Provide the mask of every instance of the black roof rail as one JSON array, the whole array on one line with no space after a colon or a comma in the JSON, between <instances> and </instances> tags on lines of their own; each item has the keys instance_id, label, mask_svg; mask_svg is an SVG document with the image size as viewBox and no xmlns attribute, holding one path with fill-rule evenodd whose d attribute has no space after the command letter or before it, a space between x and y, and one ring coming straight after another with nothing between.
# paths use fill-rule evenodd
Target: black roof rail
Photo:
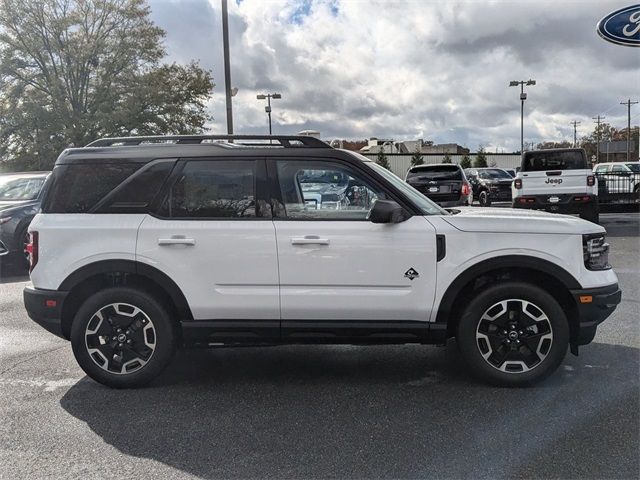
<instances>
[{"instance_id":1,"label":"black roof rail","mask_svg":"<svg viewBox=\"0 0 640 480\"><path fill-rule=\"evenodd\" d=\"M157 136L140 136L124 137L104 138L96 140L85 146L89 147L132 146L147 143L200 144L207 140L207 143L225 142L238 146L263 147L306 148L331 148L328 144L317 138L308 136L256 135L159 135ZM234 144L235 141L241 142Z\"/></svg>"}]
</instances>

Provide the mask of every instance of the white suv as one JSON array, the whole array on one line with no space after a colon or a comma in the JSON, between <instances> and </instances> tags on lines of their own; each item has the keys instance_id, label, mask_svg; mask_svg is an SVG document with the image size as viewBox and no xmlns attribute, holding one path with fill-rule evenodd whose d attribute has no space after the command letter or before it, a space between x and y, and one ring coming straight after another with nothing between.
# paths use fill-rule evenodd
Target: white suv
<instances>
[{"instance_id":1,"label":"white suv","mask_svg":"<svg viewBox=\"0 0 640 480\"><path fill-rule=\"evenodd\" d=\"M528 385L555 371L570 345L573 352L594 338L597 325L612 313L622 296L609 262L604 228L573 217L505 209L462 208L444 211L392 173L356 153L334 149L311 137L248 137L178 136L98 140L86 148L67 149L60 156L47 183L42 210L30 224L31 283L24 291L25 306L31 318L53 333L70 340L78 363L91 378L114 387L140 386L160 373L178 346L264 345L309 343L384 344L442 344L454 336L469 367L484 380L503 385Z\"/></svg>"}]
</instances>

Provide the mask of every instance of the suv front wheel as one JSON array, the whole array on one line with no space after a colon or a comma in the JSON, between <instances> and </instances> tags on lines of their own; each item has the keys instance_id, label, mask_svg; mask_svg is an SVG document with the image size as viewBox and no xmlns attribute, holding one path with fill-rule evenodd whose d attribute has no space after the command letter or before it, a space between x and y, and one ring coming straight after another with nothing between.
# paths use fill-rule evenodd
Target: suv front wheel
<instances>
[{"instance_id":1,"label":"suv front wheel","mask_svg":"<svg viewBox=\"0 0 640 480\"><path fill-rule=\"evenodd\" d=\"M127 388L143 386L154 378L164 369L171 359L175 349L176 339L175 329L163 305L151 295L143 291L125 287L115 287L98 292L87 299L80 307L73 321L71 332L71 343L76 360L88 376L100 383L117 388Z\"/></svg>"},{"instance_id":2,"label":"suv front wheel","mask_svg":"<svg viewBox=\"0 0 640 480\"><path fill-rule=\"evenodd\" d=\"M569 327L565 313L556 300L547 292L533 285L519 282L508 282L488 288L479 294L469 303L458 325L457 340L462 355L472 371L478 376L494 384L505 386L526 386L541 380L556 370L565 356L569 341Z\"/></svg>"}]
</instances>

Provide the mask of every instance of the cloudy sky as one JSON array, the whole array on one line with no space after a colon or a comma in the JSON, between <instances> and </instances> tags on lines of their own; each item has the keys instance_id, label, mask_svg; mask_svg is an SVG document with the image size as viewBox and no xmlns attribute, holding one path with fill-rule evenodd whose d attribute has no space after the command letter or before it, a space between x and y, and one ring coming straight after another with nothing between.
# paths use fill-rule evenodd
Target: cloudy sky
<instances>
[{"instance_id":1,"label":"cloudy sky","mask_svg":"<svg viewBox=\"0 0 640 480\"><path fill-rule=\"evenodd\" d=\"M304 129L320 130L323 138L360 138L431 139L437 143L456 142L474 149L481 143L491 150L519 150L519 89L507 87L510 80L535 79L538 85L528 88L529 97L525 106L525 141L573 139L572 120L579 120L578 135L586 134L593 129L592 117L601 113L613 126L626 127L626 108L618 102L640 95L640 48L623 47L605 42L595 33L596 22L608 13L632 3L606 0L502 1L256 0L229 1L232 85L240 90L233 102L235 133L266 133L267 121L263 102L256 101L256 93L279 92L284 97L273 104L274 133L292 134ZM221 15L220 0L149 0L153 20L166 31L167 60L185 63L193 59L212 71L217 85L210 106L214 120L210 126L213 133L226 133ZM633 124L640 120L640 108L632 110Z\"/></svg>"}]
</instances>

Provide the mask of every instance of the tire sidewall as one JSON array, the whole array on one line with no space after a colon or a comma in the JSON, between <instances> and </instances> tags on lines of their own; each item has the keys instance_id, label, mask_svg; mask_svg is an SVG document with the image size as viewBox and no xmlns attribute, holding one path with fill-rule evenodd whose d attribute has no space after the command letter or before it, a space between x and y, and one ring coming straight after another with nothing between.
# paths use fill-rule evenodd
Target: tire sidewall
<instances>
[{"instance_id":1,"label":"tire sidewall","mask_svg":"<svg viewBox=\"0 0 640 480\"><path fill-rule=\"evenodd\" d=\"M463 357L474 374L494 384L502 386L528 386L545 378L556 370L566 355L570 335L568 322L564 312L556 300L550 294L536 286L526 283L511 282L490 287L480 293L471 300L461 318L458 326L457 341ZM481 317L486 310L496 303L510 298L530 301L542 310L548 317L553 333L553 339L551 347L547 355L541 363L529 371L521 373L511 373L503 372L490 365L482 356L476 340L476 330Z\"/></svg>"},{"instance_id":2,"label":"tire sidewall","mask_svg":"<svg viewBox=\"0 0 640 480\"><path fill-rule=\"evenodd\" d=\"M175 350L175 329L163 304L146 292L126 287L113 287L99 292L88 298L81 306L75 316L71 330L71 341L73 352L77 362L87 375L98 382L114 388L127 388L143 386L157 376L168 364ZM88 322L97 311L112 303L128 303L141 309L150 318L153 323L156 334L156 347L148 363L138 370L128 374L116 374L105 371L92 360L87 350L85 340L85 333Z\"/></svg>"}]
</instances>

